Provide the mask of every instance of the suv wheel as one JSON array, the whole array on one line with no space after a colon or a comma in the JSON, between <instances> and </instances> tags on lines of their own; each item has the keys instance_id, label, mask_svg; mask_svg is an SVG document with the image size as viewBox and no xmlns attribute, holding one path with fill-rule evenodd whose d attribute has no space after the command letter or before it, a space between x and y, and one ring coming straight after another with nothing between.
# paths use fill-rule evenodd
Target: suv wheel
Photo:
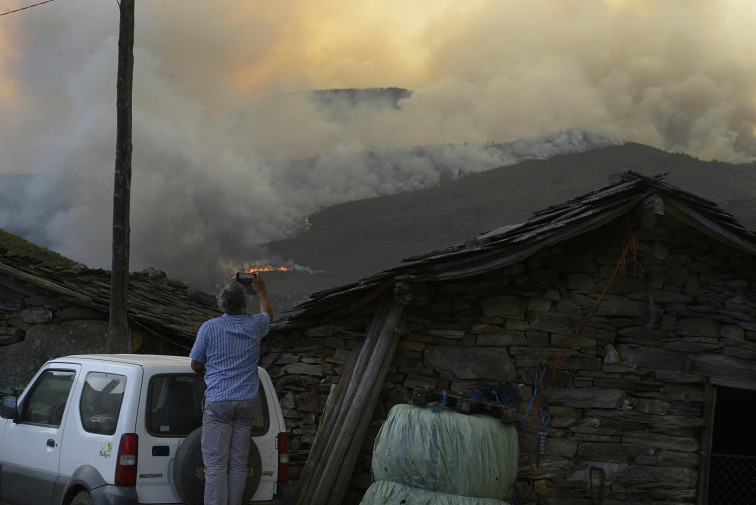
<instances>
[{"instance_id":1,"label":"suv wheel","mask_svg":"<svg viewBox=\"0 0 756 505\"><path fill-rule=\"evenodd\" d=\"M94 500L91 494L87 491L81 491L76 494L70 503L70 505L94 505Z\"/></svg>"},{"instance_id":2,"label":"suv wheel","mask_svg":"<svg viewBox=\"0 0 756 505\"><path fill-rule=\"evenodd\" d=\"M205 481L201 449L201 434L202 428L200 427L191 432L179 446L176 452L173 469L173 479L176 491L182 499L185 505L203 505ZM247 466L247 478L242 501L246 503L251 499L258 487L261 479L262 463L260 453L254 441L250 438L249 456Z\"/></svg>"}]
</instances>

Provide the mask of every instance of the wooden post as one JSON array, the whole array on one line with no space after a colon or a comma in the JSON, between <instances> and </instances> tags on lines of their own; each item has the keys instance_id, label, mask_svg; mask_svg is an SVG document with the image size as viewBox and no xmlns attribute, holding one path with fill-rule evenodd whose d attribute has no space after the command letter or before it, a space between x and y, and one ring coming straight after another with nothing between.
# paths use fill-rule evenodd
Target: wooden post
<instances>
[{"instance_id":1,"label":"wooden post","mask_svg":"<svg viewBox=\"0 0 756 505\"><path fill-rule=\"evenodd\" d=\"M381 333L390 305L390 299L385 299L378 307L376 314L368 330L366 340L362 346L349 379L346 383L346 389L342 395L337 396L336 403L334 411L340 414L335 420L337 425L341 425L346 414L345 405L350 405L362 380L366 368L370 358L373 354Z\"/></svg>"},{"instance_id":2,"label":"wooden post","mask_svg":"<svg viewBox=\"0 0 756 505\"><path fill-rule=\"evenodd\" d=\"M309 455L299 479L296 491L297 503L303 503L307 501L299 501L299 497L309 496L313 491L313 473L318 473L318 467L315 462L320 460L331 436L335 417L338 416L344 393L353 373L358 353L354 351L348 364L337 386L331 390Z\"/></svg>"},{"instance_id":3,"label":"wooden post","mask_svg":"<svg viewBox=\"0 0 756 505\"><path fill-rule=\"evenodd\" d=\"M391 337L388 348L380 368L378 375L372 385L363 415L359 418L356 430L347 449L326 505L341 505L348 489L348 486L367 432L372 421L375 409L394 355L400 339L400 331L396 330Z\"/></svg>"},{"instance_id":4,"label":"wooden post","mask_svg":"<svg viewBox=\"0 0 756 505\"><path fill-rule=\"evenodd\" d=\"M331 409L325 411L314 442L298 484L296 493L298 505L310 505L310 498L314 493L323 472L322 458L328 457L335 441L333 434L334 427L343 425L347 411L347 407L353 400L357 387L361 380L370 357L373 352L392 300L387 296L379 305L371 323L366 333L366 337L359 354L352 366L347 368L341 380Z\"/></svg>"},{"instance_id":5,"label":"wooden post","mask_svg":"<svg viewBox=\"0 0 756 505\"><path fill-rule=\"evenodd\" d=\"M135 0L120 0L120 15L117 87L117 128L115 173L113 203L113 224L110 309L109 328L107 346L110 352L131 352L131 344L127 314L127 303L130 247L129 243L130 227L129 219L132 143L132 94L133 72L134 16Z\"/></svg>"},{"instance_id":6,"label":"wooden post","mask_svg":"<svg viewBox=\"0 0 756 505\"><path fill-rule=\"evenodd\" d=\"M402 316L404 306L394 303L390 308L374 350L357 388L353 402L346 406L346 414L343 423L336 426L338 430L334 434L335 440L332 446L332 450L327 451L328 458L325 462L321 477L318 481L314 494L309 499L309 505L322 505L326 504L333 491L334 485L344 461L347 450L352 443L356 441L355 436L360 419L364 416L367 411L372 412L375 405L368 406L368 399L385 360L391 360L394 355L388 356L388 351L396 346L391 345L397 334Z\"/></svg>"},{"instance_id":7,"label":"wooden post","mask_svg":"<svg viewBox=\"0 0 756 505\"><path fill-rule=\"evenodd\" d=\"M716 408L717 388L713 386L710 380L706 380L705 387L704 422L702 429L702 434L700 448L700 455L698 473L696 504L701 505L706 505L708 501L708 492L710 472L711 454L711 447L712 443Z\"/></svg>"}]
</instances>

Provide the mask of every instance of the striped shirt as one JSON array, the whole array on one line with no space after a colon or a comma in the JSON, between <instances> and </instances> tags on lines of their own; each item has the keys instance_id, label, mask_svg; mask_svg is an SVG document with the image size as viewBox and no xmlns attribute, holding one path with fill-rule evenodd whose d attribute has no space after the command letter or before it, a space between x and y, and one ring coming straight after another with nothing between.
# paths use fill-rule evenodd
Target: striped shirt
<instances>
[{"instance_id":1,"label":"striped shirt","mask_svg":"<svg viewBox=\"0 0 756 505\"><path fill-rule=\"evenodd\" d=\"M190 353L190 359L204 363L206 368L205 380L207 387L205 395L209 401L243 400L257 398L259 379L257 371L260 351L260 341L269 331L270 318L266 312L251 316L224 314L220 317L206 321L199 329L196 340Z\"/></svg>"}]
</instances>

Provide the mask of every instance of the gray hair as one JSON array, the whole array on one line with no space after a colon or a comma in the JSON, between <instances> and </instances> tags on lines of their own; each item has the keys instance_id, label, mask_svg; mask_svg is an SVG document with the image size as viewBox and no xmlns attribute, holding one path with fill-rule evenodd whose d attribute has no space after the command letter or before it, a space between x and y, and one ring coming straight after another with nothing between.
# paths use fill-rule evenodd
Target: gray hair
<instances>
[{"instance_id":1,"label":"gray hair","mask_svg":"<svg viewBox=\"0 0 756 505\"><path fill-rule=\"evenodd\" d=\"M220 310L229 315L236 315L243 314L247 304L247 295L243 286L235 280L231 280L224 285L217 297L218 307Z\"/></svg>"}]
</instances>

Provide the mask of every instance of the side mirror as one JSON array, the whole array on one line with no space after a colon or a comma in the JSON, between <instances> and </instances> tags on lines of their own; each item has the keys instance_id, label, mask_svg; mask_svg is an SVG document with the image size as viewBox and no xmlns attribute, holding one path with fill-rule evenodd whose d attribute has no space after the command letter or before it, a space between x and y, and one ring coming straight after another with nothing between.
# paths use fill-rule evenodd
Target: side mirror
<instances>
[{"instance_id":1,"label":"side mirror","mask_svg":"<svg viewBox=\"0 0 756 505\"><path fill-rule=\"evenodd\" d=\"M0 417L10 419L16 420L18 416L17 403L17 398L12 395L7 395L3 398L2 405L0 408Z\"/></svg>"}]
</instances>

